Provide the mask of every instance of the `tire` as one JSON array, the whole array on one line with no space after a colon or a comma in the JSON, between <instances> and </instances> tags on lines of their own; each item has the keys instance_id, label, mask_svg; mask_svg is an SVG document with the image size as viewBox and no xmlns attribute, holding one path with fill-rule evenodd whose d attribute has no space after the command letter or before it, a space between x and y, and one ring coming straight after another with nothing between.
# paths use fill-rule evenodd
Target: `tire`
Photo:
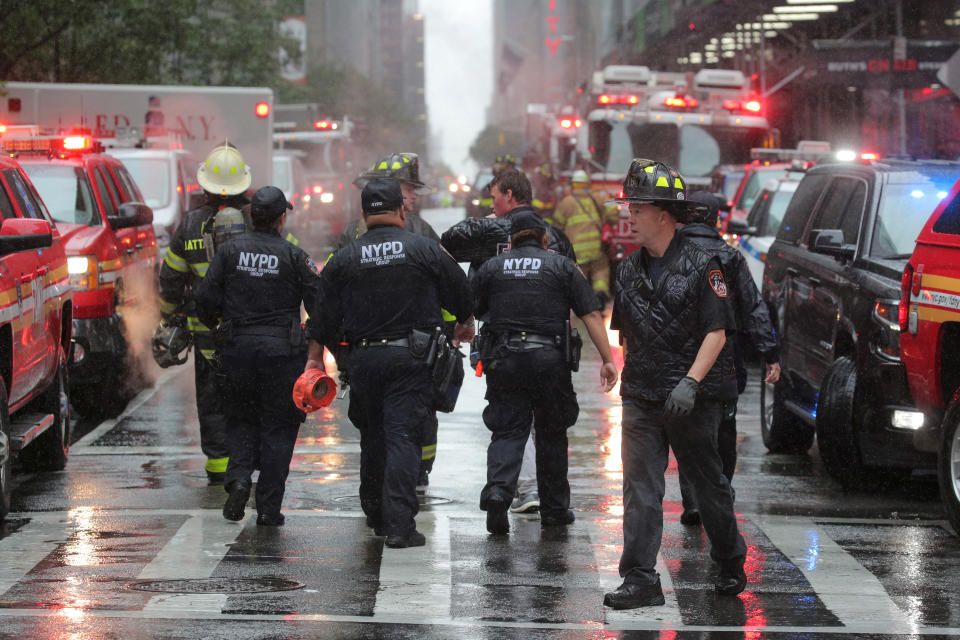
<instances>
[{"instance_id":1,"label":"tire","mask_svg":"<svg viewBox=\"0 0 960 640\"><path fill-rule=\"evenodd\" d=\"M835 360L828 370L820 389L816 431L821 459L829 475L846 489L877 489L878 473L863 464L856 440L855 416L862 416L862 410L858 409L856 365L849 357L842 357Z\"/></svg>"},{"instance_id":2,"label":"tire","mask_svg":"<svg viewBox=\"0 0 960 640\"><path fill-rule=\"evenodd\" d=\"M20 453L20 460L29 471L55 471L64 469L68 461L71 432L69 390L66 359L61 349L59 362L53 383L38 401L37 406L41 412L54 414L54 424Z\"/></svg>"},{"instance_id":3,"label":"tire","mask_svg":"<svg viewBox=\"0 0 960 640\"><path fill-rule=\"evenodd\" d=\"M12 488L12 452L8 451L7 459L0 464L0 522L2 522L10 511ZM9 435L11 427L11 423L8 408L8 398L4 381L0 377L0 430Z\"/></svg>"},{"instance_id":4,"label":"tire","mask_svg":"<svg viewBox=\"0 0 960 640\"><path fill-rule=\"evenodd\" d=\"M761 434L764 445L770 453L806 453L812 446L815 434L813 429L799 417L793 414L785 407L784 400L788 384L782 380L774 385L761 382L760 396L761 412Z\"/></svg>"},{"instance_id":5,"label":"tire","mask_svg":"<svg viewBox=\"0 0 960 640\"><path fill-rule=\"evenodd\" d=\"M949 520L955 532L960 535L960 427L960 400L955 400L948 408L942 424L943 433L938 458L938 477L943 504Z\"/></svg>"}]
</instances>

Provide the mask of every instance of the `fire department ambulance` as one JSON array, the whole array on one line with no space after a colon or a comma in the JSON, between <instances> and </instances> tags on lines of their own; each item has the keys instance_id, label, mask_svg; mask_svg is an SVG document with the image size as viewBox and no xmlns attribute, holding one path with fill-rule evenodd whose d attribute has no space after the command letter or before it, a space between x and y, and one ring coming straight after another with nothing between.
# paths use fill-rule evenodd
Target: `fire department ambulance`
<instances>
[{"instance_id":1,"label":"fire department ambulance","mask_svg":"<svg viewBox=\"0 0 960 640\"><path fill-rule=\"evenodd\" d=\"M0 318L0 521L10 510L12 456L18 452L24 467L30 470L60 470L66 466L70 441L70 420L67 376L68 356L71 334L72 297L65 254L60 236L45 206L28 178L14 160L0 155Z\"/></svg>"},{"instance_id":2,"label":"fire department ambulance","mask_svg":"<svg viewBox=\"0 0 960 640\"><path fill-rule=\"evenodd\" d=\"M133 390L129 384L137 379L139 355L147 353L150 332L156 323L156 290L157 246L152 211L143 201L143 195L120 160L103 153L101 145L86 132L78 130L66 136L54 135L4 136L3 147L17 159L38 190L63 240L70 278L74 291L72 316L74 344L70 373L72 402L77 412L87 415L112 415L121 411Z\"/></svg>"},{"instance_id":3,"label":"fire department ambulance","mask_svg":"<svg viewBox=\"0 0 960 640\"><path fill-rule=\"evenodd\" d=\"M925 443L928 449L938 448L938 471L941 493L948 516L955 530L960 531L960 235L960 181L945 196L918 236L913 254L903 273L899 311L900 337L900 355L906 369L909 386L917 406L925 415L924 420L940 424L939 442Z\"/></svg>"}]
</instances>

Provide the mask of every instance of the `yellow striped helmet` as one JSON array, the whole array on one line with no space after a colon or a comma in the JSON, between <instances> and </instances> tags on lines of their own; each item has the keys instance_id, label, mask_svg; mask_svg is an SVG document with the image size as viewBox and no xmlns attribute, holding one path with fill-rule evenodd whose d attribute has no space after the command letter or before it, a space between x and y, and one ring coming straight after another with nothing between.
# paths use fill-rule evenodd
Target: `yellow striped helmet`
<instances>
[{"instance_id":1,"label":"yellow striped helmet","mask_svg":"<svg viewBox=\"0 0 960 640\"><path fill-rule=\"evenodd\" d=\"M360 190L373 178L394 178L401 182L411 185L417 194L426 194L432 192L431 188L421 181L419 175L419 159L416 153L392 153L373 163L370 168L359 175L352 183Z\"/></svg>"},{"instance_id":2,"label":"yellow striped helmet","mask_svg":"<svg viewBox=\"0 0 960 640\"><path fill-rule=\"evenodd\" d=\"M224 196L238 195L246 191L250 186L252 177L248 166L244 164L243 157L237 149L225 141L223 145L218 145L208 156L197 172L197 181L204 190L215 195Z\"/></svg>"},{"instance_id":3,"label":"yellow striped helmet","mask_svg":"<svg viewBox=\"0 0 960 640\"><path fill-rule=\"evenodd\" d=\"M701 204L686 201L686 184L683 178L675 169L661 162L636 157L631 163L623 184L623 189L616 201L620 203L648 203L655 204L673 213L684 213L688 211L698 211L706 207Z\"/></svg>"}]
</instances>

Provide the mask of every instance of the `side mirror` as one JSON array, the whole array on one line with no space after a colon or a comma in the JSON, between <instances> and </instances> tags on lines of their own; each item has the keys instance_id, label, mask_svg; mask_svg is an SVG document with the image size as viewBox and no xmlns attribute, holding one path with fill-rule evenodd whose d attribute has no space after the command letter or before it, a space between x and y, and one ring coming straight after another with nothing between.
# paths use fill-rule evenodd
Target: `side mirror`
<instances>
[{"instance_id":1,"label":"side mirror","mask_svg":"<svg viewBox=\"0 0 960 640\"><path fill-rule=\"evenodd\" d=\"M52 245L52 236L50 225L45 219L11 218L3 221L0 227L0 255L49 247Z\"/></svg>"},{"instance_id":2,"label":"side mirror","mask_svg":"<svg viewBox=\"0 0 960 640\"><path fill-rule=\"evenodd\" d=\"M757 235L758 231L757 227L749 225L745 219L735 219L730 221L727 227L727 232L739 235L745 235L750 236Z\"/></svg>"},{"instance_id":3,"label":"side mirror","mask_svg":"<svg viewBox=\"0 0 960 640\"><path fill-rule=\"evenodd\" d=\"M137 226L152 224L153 220L153 213L151 208L147 204L136 202L128 202L120 205L118 215L107 218L110 225L115 230Z\"/></svg>"},{"instance_id":4,"label":"side mirror","mask_svg":"<svg viewBox=\"0 0 960 640\"><path fill-rule=\"evenodd\" d=\"M816 234L812 249L816 253L820 253L842 259L852 259L855 253L855 245L844 244L844 236L842 231L837 229L826 229L822 230L813 230Z\"/></svg>"}]
</instances>

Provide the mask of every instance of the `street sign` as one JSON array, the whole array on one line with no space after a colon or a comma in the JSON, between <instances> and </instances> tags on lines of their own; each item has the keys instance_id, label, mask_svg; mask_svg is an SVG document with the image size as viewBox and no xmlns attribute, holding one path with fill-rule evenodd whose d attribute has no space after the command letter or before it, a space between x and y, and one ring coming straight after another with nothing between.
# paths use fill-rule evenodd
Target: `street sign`
<instances>
[{"instance_id":1,"label":"street sign","mask_svg":"<svg viewBox=\"0 0 960 640\"><path fill-rule=\"evenodd\" d=\"M945 86L952 90L956 95L960 96L960 49L958 49L941 67L937 74L938 80Z\"/></svg>"}]
</instances>

